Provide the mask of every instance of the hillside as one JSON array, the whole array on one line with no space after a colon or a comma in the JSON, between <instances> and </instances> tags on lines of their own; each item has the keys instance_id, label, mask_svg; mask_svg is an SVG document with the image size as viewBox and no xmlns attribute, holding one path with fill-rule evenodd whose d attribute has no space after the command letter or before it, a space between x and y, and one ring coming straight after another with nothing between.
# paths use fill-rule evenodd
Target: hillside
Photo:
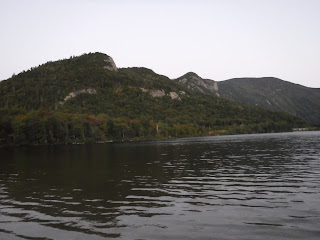
<instances>
[{"instance_id":1,"label":"hillside","mask_svg":"<svg viewBox=\"0 0 320 240\"><path fill-rule=\"evenodd\" d=\"M310 88L284 81L280 79L270 77L260 78L237 78L218 82L208 79L203 79L195 74L188 73L174 81L185 84L189 89L196 89L204 93L220 96L222 98L246 104L260 107L266 109L285 112L305 119L309 124L320 125L320 89L316 89Z\"/></svg>"},{"instance_id":2,"label":"hillside","mask_svg":"<svg viewBox=\"0 0 320 240\"><path fill-rule=\"evenodd\" d=\"M219 94L224 98L239 102L258 106L266 109L275 110L286 112L296 116L302 117L310 123L320 125L320 89L316 89L310 88L284 81L280 79L268 77L263 78L242 78L232 79L220 82L218 82L219 90Z\"/></svg>"},{"instance_id":3,"label":"hillside","mask_svg":"<svg viewBox=\"0 0 320 240\"><path fill-rule=\"evenodd\" d=\"M242 104L229 101L189 88L184 84L171 80L165 76L157 74L150 69L142 68L117 68L111 57L101 53L92 53L68 59L47 63L23 72L7 80L0 82L0 141L1 145L10 144L40 144L92 142L112 140L139 139L146 139L211 135L266 132L290 131L294 127L301 127L305 124L303 120L284 113L262 110L256 107L249 107Z\"/></svg>"}]
</instances>

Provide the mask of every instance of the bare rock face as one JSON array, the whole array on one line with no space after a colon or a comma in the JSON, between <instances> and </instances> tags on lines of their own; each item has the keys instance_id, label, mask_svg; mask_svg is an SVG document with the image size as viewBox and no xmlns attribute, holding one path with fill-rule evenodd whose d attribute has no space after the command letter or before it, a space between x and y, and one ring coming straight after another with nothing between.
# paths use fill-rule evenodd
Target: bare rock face
<instances>
[{"instance_id":1,"label":"bare rock face","mask_svg":"<svg viewBox=\"0 0 320 240\"><path fill-rule=\"evenodd\" d=\"M186 84L188 81L188 85L190 85L190 86L198 89L199 91L204 92L203 88L207 89L213 92L218 91L218 86L216 82L212 80L204 79L198 76L191 76L189 79L185 78L181 79L179 82Z\"/></svg>"},{"instance_id":2,"label":"bare rock face","mask_svg":"<svg viewBox=\"0 0 320 240\"><path fill-rule=\"evenodd\" d=\"M140 90L142 90L143 92L147 92L150 91L144 88L140 88Z\"/></svg>"},{"instance_id":3,"label":"bare rock face","mask_svg":"<svg viewBox=\"0 0 320 240\"><path fill-rule=\"evenodd\" d=\"M218 83L213 80L208 79L204 79L198 76L197 74L193 73L190 72L179 78L175 80L186 85L187 85L187 87L192 89L196 89L203 93L208 93L212 92L218 95Z\"/></svg>"},{"instance_id":4,"label":"bare rock face","mask_svg":"<svg viewBox=\"0 0 320 240\"><path fill-rule=\"evenodd\" d=\"M108 56L107 57L104 61L106 62L106 64L103 68L107 70L113 71L117 71L118 70L114 61L112 58L113 57Z\"/></svg>"},{"instance_id":5,"label":"bare rock face","mask_svg":"<svg viewBox=\"0 0 320 240\"><path fill-rule=\"evenodd\" d=\"M144 88L140 88L140 89L142 92L146 92L150 94L153 97L160 97L167 96L171 97L171 99L181 100L180 96L179 95L179 94L181 95L185 95L187 94L183 91L178 92L180 93L178 94L177 92L171 92L168 94L167 95L163 89L161 89L149 90Z\"/></svg>"},{"instance_id":6,"label":"bare rock face","mask_svg":"<svg viewBox=\"0 0 320 240\"><path fill-rule=\"evenodd\" d=\"M82 93L95 94L96 94L96 90L91 88L87 88L89 89L76 90L78 91L71 92L64 98L64 102L60 102L60 104L62 104L67 101L71 99L72 98L73 98Z\"/></svg>"},{"instance_id":7,"label":"bare rock face","mask_svg":"<svg viewBox=\"0 0 320 240\"><path fill-rule=\"evenodd\" d=\"M165 91L163 90L150 90L150 95L153 97L161 97L165 96Z\"/></svg>"},{"instance_id":8,"label":"bare rock face","mask_svg":"<svg viewBox=\"0 0 320 240\"><path fill-rule=\"evenodd\" d=\"M173 99L181 100L181 99L177 93L175 92L170 92L169 94L172 100Z\"/></svg>"},{"instance_id":9,"label":"bare rock face","mask_svg":"<svg viewBox=\"0 0 320 240\"><path fill-rule=\"evenodd\" d=\"M170 92L169 94L166 94L164 90L162 89L149 90L144 88L140 88L140 89L142 92L146 92L150 94L153 97L160 97L167 96L171 97L171 99L181 100L181 99L178 93L174 92ZM187 94L183 91L178 92L182 95L186 95Z\"/></svg>"}]
</instances>

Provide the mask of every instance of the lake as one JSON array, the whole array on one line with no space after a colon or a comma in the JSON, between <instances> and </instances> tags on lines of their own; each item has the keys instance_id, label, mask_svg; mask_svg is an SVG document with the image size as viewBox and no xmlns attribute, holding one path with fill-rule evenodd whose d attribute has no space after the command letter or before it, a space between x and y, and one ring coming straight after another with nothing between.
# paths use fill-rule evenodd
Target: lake
<instances>
[{"instance_id":1,"label":"lake","mask_svg":"<svg viewBox=\"0 0 320 240\"><path fill-rule=\"evenodd\" d=\"M296 133L264 134L191 138L150 142L113 143L84 145L70 145L11 148L0 148L0 239L59 239L94 239L238 239L248 240L253 239L320 239L320 132L300 132Z\"/></svg>"}]
</instances>

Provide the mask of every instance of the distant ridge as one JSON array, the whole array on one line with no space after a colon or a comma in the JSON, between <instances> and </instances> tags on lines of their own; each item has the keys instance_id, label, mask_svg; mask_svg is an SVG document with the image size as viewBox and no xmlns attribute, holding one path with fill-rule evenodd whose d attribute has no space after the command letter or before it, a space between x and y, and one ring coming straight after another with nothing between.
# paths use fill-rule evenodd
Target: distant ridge
<instances>
[{"instance_id":1,"label":"distant ridge","mask_svg":"<svg viewBox=\"0 0 320 240\"><path fill-rule=\"evenodd\" d=\"M272 77L264 77L262 78L237 78L224 81L218 82L219 89L218 93L224 98L243 103L258 106L267 109L281 111L289 113L295 116L301 117L307 120L311 124L320 125L320 88L311 88Z\"/></svg>"},{"instance_id":2,"label":"distant ridge","mask_svg":"<svg viewBox=\"0 0 320 240\"><path fill-rule=\"evenodd\" d=\"M174 80L180 83L185 84L188 88L198 90L203 93L211 94L237 102L260 107L266 109L285 112L304 118L309 124L316 125L320 125L320 88L310 88L272 77L254 78L236 78L218 82L208 79L203 79L194 73L188 73Z\"/></svg>"}]
</instances>

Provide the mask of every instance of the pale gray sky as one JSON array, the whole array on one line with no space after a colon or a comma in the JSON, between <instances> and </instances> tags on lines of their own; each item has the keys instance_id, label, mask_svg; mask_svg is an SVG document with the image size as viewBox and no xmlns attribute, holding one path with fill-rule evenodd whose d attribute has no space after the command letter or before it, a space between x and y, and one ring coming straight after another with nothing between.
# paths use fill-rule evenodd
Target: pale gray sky
<instances>
[{"instance_id":1,"label":"pale gray sky","mask_svg":"<svg viewBox=\"0 0 320 240\"><path fill-rule=\"evenodd\" d=\"M75 56L90 52L102 52L112 56L118 67L146 67L171 78L176 78L190 71L196 72L202 77L219 81L237 77L253 77L272 76L310 87L320 87L320 0L168 0L113 0L4 0L0 0L0 80L6 79L22 71L46 62Z\"/></svg>"}]
</instances>

